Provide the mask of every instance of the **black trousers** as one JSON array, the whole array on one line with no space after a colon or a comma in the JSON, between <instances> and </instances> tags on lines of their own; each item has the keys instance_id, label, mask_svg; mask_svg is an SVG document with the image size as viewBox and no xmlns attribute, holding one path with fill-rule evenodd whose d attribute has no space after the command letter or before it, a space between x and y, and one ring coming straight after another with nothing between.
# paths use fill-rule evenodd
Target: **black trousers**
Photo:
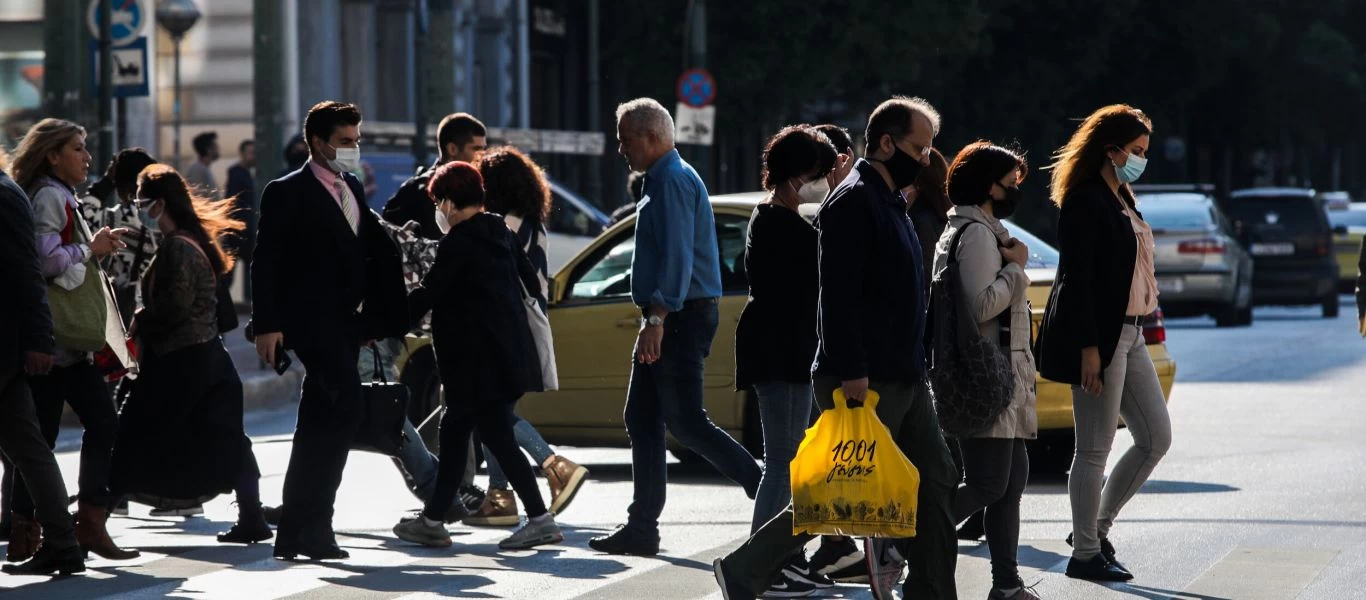
<instances>
[{"instance_id":1,"label":"black trousers","mask_svg":"<svg viewBox=\"0 0 1366 600\"><path fill-rule=\"evenodd\" d=\"M118 420L109 389L93 363L83 361L67 367L54 367L48 375L29 377L39 426L50 450L54 448L59 433L64 404L69 404L84 428L80 457L79 486L79 500L106 508L110 503L109 483L112 465L112 452L117 438ZM15 477L13 511L28 515L34 512L34 500L28 495L22 471Z\"/></svg>"},{"instance_id":2,"label":"black trousers","mask_svg":"<svg viewBox=\"0 0 1366 600\"><path fill-rule=\"evenodd\" d=\"M283 486L283 509L276 542L331 543L333 538L331 525L336 495L349 454L349 445L359 427L363 415L360 377L357 367L360 346L354 337L338 335L332 344L318 344L295 348L296 354L306 369L291 454Z\"/></svg>"},{"instance_id":3,"label":"black trousers","mask_svg":"<svg viewBox=\"0 0 1366 600\"><path fill-rule=\"evenodd\" d=\"M42 526L45 543L57 548L76 546L73 522L67 508L67 494L62 475L50 446L40 429L33 399L27 378L19 369L0 369L0 449L9 463L6 467L18 472L23 477L14 477L25 487L24 494L30 505L37 504L36 517Z\"/></svg>"},{"instance_id":4,"label":"black trousers","mask_svg":"<svg viewBox=\"0 0 1366 600\"><path fill-rule=\"evenodd\" d=\"M548 513L529 461L516 442L513 427L516 420L515 401L484 399L463 399L474 404L465 406L448 406L441 423L440 436L441 443L438 476L434 491L424 508L424 515L433 520L441 521L454 500L464 477L472 432L478 431L480 439L497 460L522 503L529 519Z\"/></svg>"},{"instance_id":5,"label":"black trousers","mask_svg":"<svg viewBox=\"0 0 1366 600\"><path fill-rule=\"evenodd\" d=\"M958 488L953 505L955 522L960 522L978 511L985 509L984 520L985 534L991 557L993 584L997 589L1007 589L1019 586L1017 558L1020 523L1020 501L1028 481L1029 461L1024 439L984 439L959 439L966 481Z\"/></svg>"}]
</instances>

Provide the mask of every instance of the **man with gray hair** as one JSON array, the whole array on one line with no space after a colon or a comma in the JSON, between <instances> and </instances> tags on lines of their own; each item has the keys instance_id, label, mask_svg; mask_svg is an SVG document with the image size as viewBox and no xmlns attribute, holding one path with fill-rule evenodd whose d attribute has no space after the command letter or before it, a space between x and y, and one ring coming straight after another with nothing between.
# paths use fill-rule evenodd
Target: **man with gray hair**
<instances>
[{"instance_id":1,"label":"man with gray hair","mask_svg":"<svg viewBox=\"0 0 1366 600\"><path fill-rule=\"evenodd\" d=\"M633 171L645 171L644 194L638 205L631 282L632 299L644 316L635 346L624 419L631 442L634 490L627 521L612 534L590 540L592 549L611 554L654 555L659 551L658 521L666 501L666 430L682 444L711 462L721 473L743 486L751 500L757 492L761 471L747 450L710 420L703 407L703 363L709 353L719 322L717 299L722 292L715 223L706 188L696 171L681 159L674 145L672 117L657 101L643 97L620 105L617 110L619 151Z\"/></svg>"},{"instance_id":2,"label":"man with gray hair","mask_svg":"<svg viewBox=\"0 0 1366 600\"><path fill-rule=\"evenodd\" d=\"M951 505L959 478L944 440L925 385L924 339L927 303L921 248L901 190L911 184L927 162L939 127L939 114L923 99L895 97L882 103L868 117L865 156L823 202L817 217L819 264L818 348L812 372L815 397L822 410L834 409L834 393L840 389L848 400L861 406L872 389L881 396L873 410L920 475L914 539L869 538L863 548L874 599L889 600L908 560L911 568L903 590L906 598L955 599L956 540ZM793 533L794 512L792 506L755 532L741 547L712 564L725 600L750 599L770 590L782 570L813 536ZM799 507L805 514L819 507Z\"/></svg>"}]
</instances>

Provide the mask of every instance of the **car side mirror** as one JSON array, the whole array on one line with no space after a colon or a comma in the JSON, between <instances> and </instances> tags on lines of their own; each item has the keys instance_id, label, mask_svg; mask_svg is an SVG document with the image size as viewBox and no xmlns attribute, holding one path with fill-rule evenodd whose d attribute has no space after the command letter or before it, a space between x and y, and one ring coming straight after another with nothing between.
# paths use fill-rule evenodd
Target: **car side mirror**
<instances>
[{"instance_id":1,"label":"car side mirror","mask_svg":"<svg viewBox=\"0 0 1366 600\"><path fill-rule=\"evenodd\" d=\"M1336 235L1344 235L1348 234L1348 227L1345 225L1337 225L1333 227L1333 233Z\"/></svg>"}]
</instances>

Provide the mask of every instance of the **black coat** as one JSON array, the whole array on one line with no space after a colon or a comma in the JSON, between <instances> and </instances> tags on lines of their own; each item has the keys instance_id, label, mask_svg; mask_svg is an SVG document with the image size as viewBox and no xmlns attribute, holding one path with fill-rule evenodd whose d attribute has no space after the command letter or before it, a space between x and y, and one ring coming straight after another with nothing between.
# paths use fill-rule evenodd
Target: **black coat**
<instances>
[{"instance_id":1,"label":"black coat","mask_svg":"<svg viewBox=\"0 0 1366 600\"><path fill-rule=\"evenodd\" d=\"M867 377L875 381L915 383L923 379L925 367L924 341L928 286L924 285L922 250L901 192L892 190L870 162L859 158L853 171L823 203L817 218L820 272L819 348L812 375L847 380Z\"/></svg>"},{"instance_id":2,"label":"black coat","mask_svg":"<svg viewBox=\"0 0 1366 600\"><path fill-rule=\"evenodd\" d=\"M818 246L816 230L797 212L772 204L760 204L753 213L747 235L744 265L750 288L749 298L740 318L735 337L736 369L736 389L745 391L756 383L774 381L797 383L810 382L810 372L817 345L817 312L819 285L817 256Z\"/></svg>"},{"instance_id":3,"label":"black coat","mask_svg":"<svg viewBox=\"0 0 1366 600\"><path fill-rule=\"evenodd\" d=\"M433 344L448 406L457 409L474 407L479 403L515 401L526 392L542 390L540 367L522 299L522 286L541 301L536 271L500 215L481 213L452 227L439 244L435 262L420 286L409 295L409 315L415 324L430 310Z\"/></svg>"},{"instance_id":4,"label":"black coat","mask_svg":"<svg viewBox=\"0 0 1366 600\"><path fill-rule=\"evenodd\" d=\"M442 234L437 226L435 219L434 204L427 192L427 187L435 168L429 168L406 180L385 205L383 211L383 218L393 224L401 227L411 220L419 224L418 234L428 239L436 240L442 238Z\"/></svg>"},{"instance_id":5,"label":"black coat","mask_svg":"<svg viewBox=\"0 0 1366 600\"><path fill-rule=\"evenodd\" d=\"M1098 346L1103 369L1110 364L1115 352L1126 314L1137 253L1137 239L1129 219L1103 179L1097 174L1065 197L1060 213L1058 227L1060 263L1036 342L1035 355L1040 374L1050 380L1075 385L1080 385L1081 349L1092 346ZM1125 201L1137 214L1132 196L1124 190Z\"/></svg>"},{"instance_id":6,"label":"black coat","mask_svg":"<svg viewBox=\"0 0 1366 600\"><path fill-rule=\"evenodd\" d=\"M336 344L339 335L361 341L403 336L407 330L406 297L399 250L386 233L377 216L363 205L364 192L358 180L348 172L344 177L361 209L359 233L353 233L335 200L306 164L303 168L268 184L263 192L258 236L252 264L254 330L257 334L282 332L289 348ZM356 319L355 309L364 301L362 314Z\"/></svg>"},{"instance_id":7,"label":"black coat","mask_svg":"<svg viewBox=\"0 0 1366 600\"><path fill-rule=\"evenodd\" d=\"M8 175L0 170L0 289L4 290L0 295L0 372L21 366L26 352L54 353L53 323L46 295L46 284L41 274L35 241L34 217L28 197Z\"/></svg>"}]
</instances>

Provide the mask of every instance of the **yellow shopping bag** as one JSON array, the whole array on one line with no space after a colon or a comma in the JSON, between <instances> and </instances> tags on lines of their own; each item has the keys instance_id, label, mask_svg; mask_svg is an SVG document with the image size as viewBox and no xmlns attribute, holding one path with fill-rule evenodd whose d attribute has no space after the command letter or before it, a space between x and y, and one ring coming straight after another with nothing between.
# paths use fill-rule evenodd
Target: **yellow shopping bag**
<instances>
[{"instance_id":1,"label":"yellow shopping bag","mask_svg":"<svg viewBox=\"0 0 1366 600\"><path fill-rule=\"evenodd\" d=\"M834 392L834 409L823 412L814 426L808 429L791 464L792 503L794 514L794 533L867 537L915 537L920 474L894 442L889 430L879 419L875 411L880 396L870 389L861 407L850 408L841 388Z\"/></svg>"}]
</instances>

